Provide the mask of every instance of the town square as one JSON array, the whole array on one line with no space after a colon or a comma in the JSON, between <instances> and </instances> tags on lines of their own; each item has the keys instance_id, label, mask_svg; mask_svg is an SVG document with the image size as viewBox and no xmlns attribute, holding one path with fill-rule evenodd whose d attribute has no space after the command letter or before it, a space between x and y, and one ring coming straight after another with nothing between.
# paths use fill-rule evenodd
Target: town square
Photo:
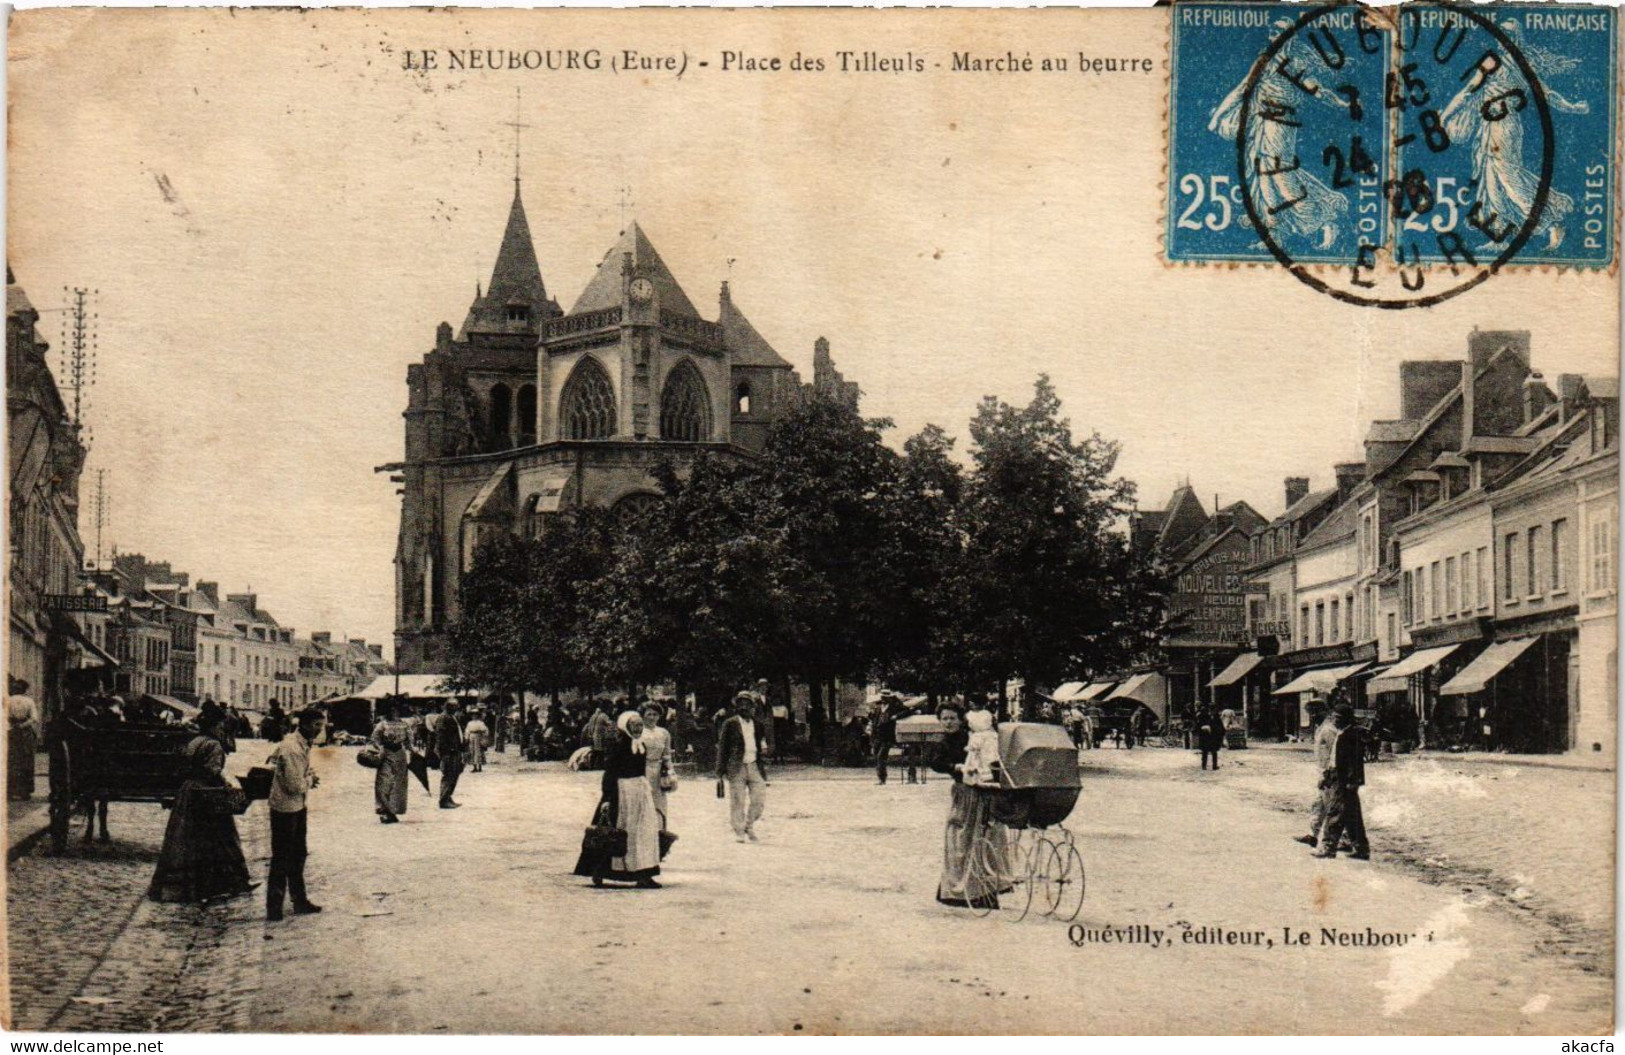
<instances>
[{"instance_id":1,"label":"town square","mask_svg":"<svg viewBox=\"0 0 1625 1055\"><path fill-rule=\"evenodd\" d=\"M1430 14L1438 43L1356 8L1294 20L1280 4L1184 2L1165 9L982 14L984 33L926 13L657 11L28 11L13 22L6 368L10 470L6 760L8 1029L49 1034L1595 1034L1613 1029L1619 456L1619 273L1580 178L1613 180L1616 15ZM1328 170L1269 164L1330 139ZM1492 51L1458 78L1450 32ZM1379 167L1359 140L1394 139ZM998 78L960 77L984 53ZM1076 75L1083 54L1126 56ZM1381 64L1412 71L1385 94ZM1340 32L1360 63L1328 58Z\"/></svg>"}]
</instances>

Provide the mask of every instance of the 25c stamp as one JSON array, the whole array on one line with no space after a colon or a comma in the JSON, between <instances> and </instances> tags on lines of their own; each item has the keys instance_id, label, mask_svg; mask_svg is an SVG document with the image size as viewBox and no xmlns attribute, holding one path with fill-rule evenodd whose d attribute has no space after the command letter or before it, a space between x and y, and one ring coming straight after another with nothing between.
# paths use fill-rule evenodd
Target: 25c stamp
<instances>
[{"instance_id":1,"label":"25c stamp","mask_svg":"<svg viewBox=\"0 0 1625 1055\"><path fill-rule=\"evenodd\" d=\"M1474 287L1504 267L1531 264L1610 269L1616 252L1616 12L1610 8L1571 6L1459 6L1444 1L1378 10L1343 3L1309 9L1281 4L1183 3L1173 7L1165 256L1171 262L1279 262L1315 289L1354 303L1396 308L1430 304Z\"/></svg>"}]
</instances>

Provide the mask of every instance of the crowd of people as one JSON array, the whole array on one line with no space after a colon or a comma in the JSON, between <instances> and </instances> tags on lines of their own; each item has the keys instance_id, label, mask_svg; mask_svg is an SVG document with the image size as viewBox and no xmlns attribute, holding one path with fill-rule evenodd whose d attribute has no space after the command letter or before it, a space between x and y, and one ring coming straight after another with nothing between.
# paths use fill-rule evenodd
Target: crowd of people
<instances>
[{"instance_id":1,"label":"crowd of people","mask_svg":"<svg viewBox=\"0 0 1625 1055\"><path fill-rule=\"evenodd\" d=\"M599 792L574 871L597 885L614 882L659 889L660 865L676 838L670 822L670 795L677 788L679 762L690 771L715 771L717 798L727 800L728 821L737 842L754 843L767 806L768 761L786 737L776 726L763 684L707 716L670 698L602 699L523 710L504 701L449 698L426 705L398 697L384 700L358 761L375 769L374 807L381 824L396 824L407 810L409 782L415 777L429 791L431 770L439 770L438 808L458 809L455 793L464 772L484 770L490 750L516 745L526 758L570 759L571 768L601 771ZM273 746L266 765L271 844L266 917L321 912L304 887L308 795L320 784L310 765L310 750L323 739L327 715L314 706L289 715L274 707L256 731L234 710L205 700L182 756L182 777L148 895L165 902L203 902L254 891L234 819L249 807L248 791L225 780L226 760L241 736L257 732ZM893 765L906 768L910 783L932 770L952 778L937 901L955 907L984 907L998 901L1000 872L970 867L978 847L1003 845L1007 834L990 806L999 775L996 700L968 707L956 700L932 707L885 692L853 720L882 785ZM1309 834L1297 837L1322 857L1369 857L1360 799L1368 739L1346 702L1328 709L1313 738L1317 785ZM76 698L57 721L82 725L178 725L179 717L135 699ZM1230 721L1225 713L1203 706L1187 722L1203 770L1216 769ZM1103 729L1083 705L1051 705L1033 716L1065 727L1079 751L1100 745ZM32 719L24 687L13 681L8 707L14 751ZM926 714L929 732L899 753L899 725ZM1117 741L1128 748L1144 733L1141 722L1120 722ZM17 774L33 769L12 764L13 794L28 793Z\"/></svg>"}]
</instances>

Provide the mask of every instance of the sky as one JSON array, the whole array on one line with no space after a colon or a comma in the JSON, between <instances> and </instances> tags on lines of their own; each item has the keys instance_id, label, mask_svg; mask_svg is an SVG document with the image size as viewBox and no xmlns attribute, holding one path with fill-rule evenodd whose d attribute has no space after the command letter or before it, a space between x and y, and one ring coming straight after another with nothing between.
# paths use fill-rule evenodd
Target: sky
<instances>
[{"instance_id":1,"label":"sky","mask_svg":"<svg viewBox=\"0 0 1625 1055\"><path fill-rule=\"evenodd\" d=\"M7 256L57 344L65 286L95 287L100 363L87 417L95 430L86 488L104 468L113 505L107 540L238 591L250 588L284 625L390 640L398 496L378 466L401 458L406 368L430 349L440 320L458 325L493 263L512 195L517 111L524 201L548 291L568 309L627 219L637 219L700 311L714 319L720 282L774 346L810 379L813 341L828 337L838 368L862 386L864 413L895 419L894 443L933 421L959 436L983 395L1024 402L1039 372L1052 376L1075 428L1121 441L1120 469L1154 508L1187 478L1206 502L1245 499L1267 516L1281 511L1284 476L1329 482L1332 463L1358 459L1369 420L1397 416L1399 361L1461 357L1473 327L1531 329L1537 370L1618 373L1618 287L1604 275L1509 273L1429 310L1386 312L1336 303L1275 268L1166 266L1161 260L1167 10L1074 12L202 11L24 11L11 28ZM833 58L841 48L944 59L949 51L1151 56L1152 75L720 73L720 52ZM575 71L406 72L406 50L453 47L623 50L689 56L685 75Z\"/></svg>"}]
</instances>

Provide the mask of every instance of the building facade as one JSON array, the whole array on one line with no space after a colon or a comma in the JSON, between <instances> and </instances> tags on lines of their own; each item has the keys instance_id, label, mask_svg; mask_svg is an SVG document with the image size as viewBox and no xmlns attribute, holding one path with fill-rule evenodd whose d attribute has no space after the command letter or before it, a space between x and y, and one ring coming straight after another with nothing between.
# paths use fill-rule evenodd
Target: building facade
<instances>
[{"instance_id":1,"label":"building facade","mask_svg":"<svg viewBox=\"0 0 1625 1055\"><path fill-rule=\"evenodd\" d=\"M546 292L516 179L514 199L488 288L477 293L459 330L440 323L433 351L408 369L404 461L384 467L401 486L402 506L396 558L396 658L403 671L433 673L445 668L449 628L458 616L458 587L481 542L495 532L533 533L542 518L575 506L600 506L635 515L658 495L655 468L667 460L681 468L702 452L736 459L759 455L771 427L802 397L803 387L794 371L747 319L724 282L713 319L704 318L636 222L623 232L568 312ZM815 384L856 402L856 387L835 372L826 340L815 346Z\"/></svg>"},{"instance_id":2,"label":"building facade","mask_svg":"<svg viewBox=\"0 0 1625 1055\"><path fill-rule=\"evenodd\" d=\"M37 334L39 314L7 267L6 361L9 477L8 676L26 681L45 718L55 714L61 702L66 672L77 664L73 645L78 627L66 611L73 606L64 599L79 593L84 547L78 532L79 483L86 452L47 362L48 343Z\"/></svg>"}]
</instances>

